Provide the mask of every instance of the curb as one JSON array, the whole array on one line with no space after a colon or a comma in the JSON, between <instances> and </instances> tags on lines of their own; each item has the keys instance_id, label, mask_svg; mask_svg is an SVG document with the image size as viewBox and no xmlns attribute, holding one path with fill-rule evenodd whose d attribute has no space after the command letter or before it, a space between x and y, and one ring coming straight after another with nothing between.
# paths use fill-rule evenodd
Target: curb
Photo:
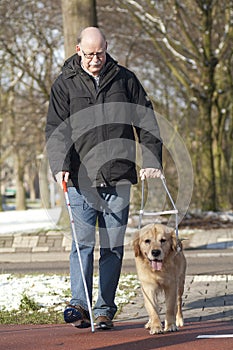
<instances>
[{"instance_id":1,"label":"curb","mask_svg":"<svg viewBox=\"0 0 233 350\"><path fill-rule=\"evenodd\" d=\"M53 260L64 261L68 259L71 245L71 235L69 231L67 232L55 230L48 231L37 231L29 233L18 233L0 234L0 262L12 262L12 260L16 262L41 261L55 261ZM205 249L233 249L233 228L223 228L225 229L195 230L180 230L180 238L184 238L183 244L184 250ZM132 248L131 244L135 230L132 229L126 232L125 249L125 256L128 257L133 258ZM96 251L98 251L98 241L96 246Z\"/></svg>"}]
</instances>

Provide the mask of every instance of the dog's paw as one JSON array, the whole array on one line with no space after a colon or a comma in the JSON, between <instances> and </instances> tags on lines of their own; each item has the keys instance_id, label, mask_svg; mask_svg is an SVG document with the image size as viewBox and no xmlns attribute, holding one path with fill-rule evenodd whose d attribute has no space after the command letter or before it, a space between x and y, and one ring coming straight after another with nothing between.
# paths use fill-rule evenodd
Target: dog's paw
<instances>
[{"instance_id":1,"label":"dog's paw","mask_svg":"<svg viewBox=\"0 0 233 350\"><path fill-rule=\"evenodd\" d=\"M151 327L149 333L151 335L157 334L161 334L164 333L163 328L161 327Z\"/></svg>"},{"instance_id":2,"label":"dog's paw","mask_svg":"<svg viewBox=\"0 0 233 350\"><path fill-rule=\"evenodd\" d=\"M161 324L154 324L150 321L148 321L146 325L145 323L145 328L148 329L149 329L149 334L153 335L155 334L159 334L163 333L163 329Z\"/></svg>"},{"instance_id":3,"label":"dog's paw","mask_svg":"<svg viewBox=\"0 0 233 350\"><path fill-rule=\"evenodd\" d=\"M178 331L178 326L177 328L176 324L169 324L165 326L164 331L167 332L174 332Z\"/></svg>"},{"instance_id":4,"label":"dog's paw","mask_svg":"<svg viewBox=\"0 0 233 350\"><path fill-rule=\"evenodd\" d=\"M184 322L183 318L184 317L178 316L176 318L176 326L179 327L183 327L184 326Z\"/></svg>"}]
</instances>

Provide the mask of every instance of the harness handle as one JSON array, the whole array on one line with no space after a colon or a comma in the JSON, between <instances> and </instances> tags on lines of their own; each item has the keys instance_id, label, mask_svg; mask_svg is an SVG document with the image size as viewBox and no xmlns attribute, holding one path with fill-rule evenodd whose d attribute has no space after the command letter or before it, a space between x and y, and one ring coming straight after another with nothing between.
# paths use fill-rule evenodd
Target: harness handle
<instances>
[{"instance_id":1,"label":"harness handle","mask_svg":"<svg viewBox=\"0 0 233 350\"><path fill-rule=\"evenodd\" d=\"M143 178L142 182L141 201L141 205L139 213L139 217L138 230L142 229L141 228L141 224L143 215L152 215L154 216L171 214L175 214L175 229L177 244L177 251L179 252L181 249L180 245L178 244L179 240L178 225L178 211L173 200L171 195L166 184L166 180L164 175L162 173L160 177L160 178L167 194L173 207L173 210L164 211L152 213L144 213L144 184L145 180Z\"/></svg>"}]
</instances>

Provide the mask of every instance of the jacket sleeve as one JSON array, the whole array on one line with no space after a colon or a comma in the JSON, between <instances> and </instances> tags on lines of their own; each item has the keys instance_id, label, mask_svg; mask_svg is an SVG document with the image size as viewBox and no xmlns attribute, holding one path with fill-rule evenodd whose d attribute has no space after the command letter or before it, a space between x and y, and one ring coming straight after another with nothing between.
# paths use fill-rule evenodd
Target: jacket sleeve
<instances>
[{"instance_id":1,"label":"jacket sleeve","mask_svg":"<svg viewBox=\"0 0 233 350\"><path fill-rule=\"evenodd\" d=\"M54 176L60 171L70 171L70 158L71 140L69 120L70 113L69 100L69 95L68 90L62 80L61 76L59 76L53 85L51 89L50 99L48 111L45 131L46 137L46 146L50 167L52 172Z\"/></svg>"},{"instance_id":2,"label":"jacket sleeve","mask_svg":"<svg viewBox=\"0 0 233 350\"><path fill-rule=\"evenodd\" d=\"M153 168L162 169L162 147L163 143L160 134L159 126L156 117L152 104L145 91L141 84L135 75L133 73L133 77L129 80L131 95L131 101L134 105L133 124L137 133L138 139L141 146L142 154L142 168Z\"/></svg>"}]
</instances>

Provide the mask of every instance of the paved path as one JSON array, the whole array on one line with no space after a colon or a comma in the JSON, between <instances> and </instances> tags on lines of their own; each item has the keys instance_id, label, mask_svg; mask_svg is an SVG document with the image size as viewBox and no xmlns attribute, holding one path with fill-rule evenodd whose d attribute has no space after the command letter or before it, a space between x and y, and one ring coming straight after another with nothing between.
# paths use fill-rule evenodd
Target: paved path
<instances>
[{"instance_id":1,"label":"paved path","mask_svg":"<svg viewBox=\"0 0 233 350\"><path fill-rule=\"evenodd\" d=\"M130 304L124 307L116 318L114 330L106 332L97 332L91 333L91 329L79 330L65 324L53 325L0 325L0 348L6 350L54 350L58 349L71 350L111 350L151 350L155 349L168 350L213 350L217 349L228 350L233 350L233 274L232 270L233 254L233 228L226 229L198 231L193 232L185 243L187 251L187 258L192 259L195 269L187 273L183 302L185 326L177 332L151 336L143 327L147 320L147 316L140 291ZM67 233L53 231L39 234L3 232L0 237L0 264L12 262L24 264L30 262L47 262L53 263L59 260L68 261L70 238ZM201 274L198 267L201 254L206 255L210 266L207 274ZM128 246L124 262L125 270L133 260L132 251ZM217 258L223 261L220 269L216 269L214 263ZM161 298L160 314L164 317L164 302Z\"/></svg>"},{"instance_id":2,"label":"paved path","mask_svg":"<svg viewBox=\"0 0 233 350\"><path fill-rule=\"evenodd\" d=\"M214 321L229 321L233 322L233 274L229 275L204 275L186 276L185 288L183 296L183 311L185 323L194 322L203 322L203 326L205 322ZM142 294L140 291L132 302L125 306L117 318L121 321L129 321L134 322L138 321L146 323L147 321L147 314L144 306ZM165 311L164 299L160 297L160 309L159 311L162 319L164 319Z\"/></svg>"},{"instance_id":3,"label":"paved path","mask_svg":"<svg viewBox=\"0 0 233 350\"><path fill-rule=\"evenodd\" d=\"M233 346L232 329L232 323L226 322L209 322L203 323L197 322L188 324L178 332L160 335L150 336L141 323L133 323L128 322L122 323L115 323L114 329L109 331L98 331L91 333L90 329L79 330L67 325L53 325L35 326L31 325L25 326L21 325L17 326L2 326L0 329L0 339L1 349L8 350L55 350L59 349L66 350L149 350L157 349L166 350L226 350L232 350ZM210 335L210 339L205 337Z\"/></svg>"}]
</instances>

